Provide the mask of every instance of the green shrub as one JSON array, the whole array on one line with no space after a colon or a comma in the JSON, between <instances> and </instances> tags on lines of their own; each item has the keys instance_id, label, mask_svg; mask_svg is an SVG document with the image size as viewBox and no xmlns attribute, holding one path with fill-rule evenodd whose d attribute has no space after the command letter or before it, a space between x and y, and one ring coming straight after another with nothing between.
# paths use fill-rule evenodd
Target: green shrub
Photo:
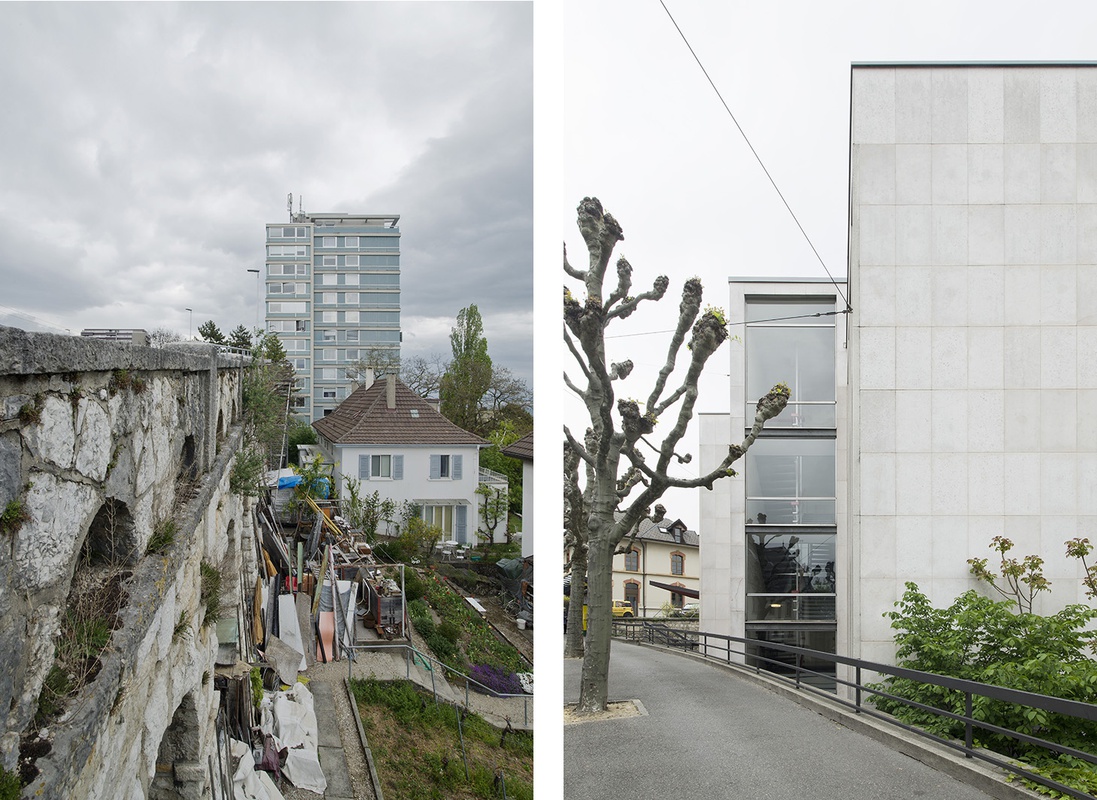
<instances>
[{"instance_id":1,"label":"green shrub","mask_svg":"<svg viewBox=\"0 0 1097 800\"><path fill-rule=\"evenodd\" d=\"M888 615L896 632L897 665L912 669L1088 703L1097 702L1097 664L1086 653L1092 634L1084 629L1097 615L1097 610L1074 604L1051 616L1013 612L1014 601L993 601L969 589L945 609L934 609L915 583L907 583L905 594ZM1090 752L1097 737L1097 723L981 697L973 698L973 717L977 720ZM889 678L871 687L956 714L964 714L965 704L963 693L900 678ZM974 727L975 744L1024 761L1038 768L1060 764L1058 757L1041 748ZM900 701L877 697L874 702L879 709L943 737L963 738L964 724L913 708Z\"/></svg>"},{"instance_id":2,"label":"green shrub","mask_svg":"<svg viewBox=\"0 0 1097 800\"><path fill-rule=\"evenodd\" d=\"M422 598L426 592L426 586L423 580L415 569L406 569L404 577L404 586L405 596L409 603Z\"/></svg>"},{"instance_id":3,"label":"green shrub","mask_svg":"<svg viewBox=\"0 0 1097 800\"><path fill-rule=\"evenodd\" d=\"M449 620L445 620L438 626L437 630L438 634L456 644L460 637L460 630L456 624Z\"/></svg>"},{"instance_id":4,"label":"green shrub","mask_svg":"<svg viewBox=\"0 0 1097 800\"><path fill-rule=\"evenodd\" d=\"M412 622L417 633L426 640L430 638L436 634L436 626L434 621L429 617L412 617Z\"/></svg>"}]
</instances>

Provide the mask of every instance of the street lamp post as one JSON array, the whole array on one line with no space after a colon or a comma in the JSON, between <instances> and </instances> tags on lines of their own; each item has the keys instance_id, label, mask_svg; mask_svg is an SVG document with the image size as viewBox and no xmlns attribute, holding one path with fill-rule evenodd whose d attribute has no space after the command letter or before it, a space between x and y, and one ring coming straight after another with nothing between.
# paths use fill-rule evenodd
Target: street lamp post
<instances>
[{"instance_id":1,"label":"street lamp post","mask_svg":"<svg viewBox=\"0 0 1097 800\"><path fill-rule=\"evenodd\" d=\"M256 306L256 318L255 327L258 331L259 327L260 281L260 269L247 269L247 272L255 274L257 283Z\"/></svg>"},{"instance_id":2,"label":"street lamp post","mask_svg":"<svg viewBox=\"0 0 1097 800\"><path fill-rule=\"evenodd\" d=\"M193 320L193 310L190 308L184 308L185 311L189 312L188 335L188 339L193 338L193 328L192 324Z\"/></svg>"}]
</instances>

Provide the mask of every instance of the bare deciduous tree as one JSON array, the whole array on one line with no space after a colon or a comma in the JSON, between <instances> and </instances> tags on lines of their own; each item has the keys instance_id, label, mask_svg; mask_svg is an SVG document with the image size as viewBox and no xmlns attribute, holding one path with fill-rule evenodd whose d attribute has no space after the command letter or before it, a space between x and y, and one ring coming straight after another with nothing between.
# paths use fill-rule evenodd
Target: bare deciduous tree
<instances>
[{"instance_id":1,"label":"bare deciduous tree","mask_svg":"<svg viewBox=\"0 0 1097 800\"><path fill-rule=\"evenodd\" d=\"M728 337L724 312L714 308L701 309L702 285L695 277L684 282L677 321L664 361L642 411L637 400L615 400L614 382L629 377L633 362L607 363L605 344L606 329L613 321L630 316L643 301L662 299L670 283L664 275L657 278L649 291L632 295L632 266L622 257L616 263L617 282L605 296L604 281L615 244L624 238L620 226L595 198L585 198L578 207L578 224L589 254L587 269L577 269L568 262L565 247L563 265L566 275L583 283L585 298L581 301L564 288L564 338L586 385L578 385L565 372L564 381L585 403L592 427L582 443L565 427L565 441L588 468L584 507L587 554L588 622L580 691L579 712L590 713L606 710L611 628L612 559L617 546L647 516L659 522L659 508L653 516L651 508L668 488L711 488L716 480L735 474L730 466L748 450L767 420L782 412L788 400L789 388L780 384L759 401L752 429L741 445L733 445L717 469L697 478L683 479L668 475L673 462L687 463L691 457L676 450L694 413L699 380L707 360ZM684 343L688 351L684 374L675 388L668 386ZM649 439L663 415L673 418L661 443Z\"/></svg>"}]
</instances>

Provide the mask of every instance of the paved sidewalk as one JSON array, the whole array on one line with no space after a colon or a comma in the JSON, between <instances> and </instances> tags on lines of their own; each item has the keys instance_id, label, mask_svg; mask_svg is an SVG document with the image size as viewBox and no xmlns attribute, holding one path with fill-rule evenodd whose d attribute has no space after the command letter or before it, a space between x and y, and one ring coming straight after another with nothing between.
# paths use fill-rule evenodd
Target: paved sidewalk
<instances>
[{"instance_id":1,"label":"paved sidewalk","mask_svg":"<svg viewBox=\"0 0 1097 800\"><path fill-rule=\"evenodd\" d=\"M320 681L311 681L309 685L313 693L314 707L319 724L318 729L318 750L319 760L327 782L327 788L323 796L327 800L356 800L356 795L352 784L339 726L326 723L336 719L336 710L333 691L341 691L343 686Z\"/></svg>"},{"instance_id":2,"label":"paved sidewalk","mask_svg":"<svg viewBox=\"0 0 1097 800\"><path fill-rule=\"evenodd\" d=\"M564 797L588 800L619 800L626 786L629 800L665 800L673 798L748 797L754 800L875 800L882 798L925 798L929 800L985 800L991 796L863 735L835 723L805 707L716 666L653 648L613 641L609 692L610 700L639 699L647 715L567 725L564 731ZM568 658L564 663L564 703L577 702L581 660Z\"/></svg>"}]
</instances>

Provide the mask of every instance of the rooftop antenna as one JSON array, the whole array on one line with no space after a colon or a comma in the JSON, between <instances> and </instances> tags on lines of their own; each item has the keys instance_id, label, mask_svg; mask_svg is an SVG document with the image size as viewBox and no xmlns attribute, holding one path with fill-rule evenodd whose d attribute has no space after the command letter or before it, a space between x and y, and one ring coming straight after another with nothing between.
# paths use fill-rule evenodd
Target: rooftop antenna
<instances>
[{"instance_id":1,"label":"rooftop antenna","mask_svg":"<svg viewBox=\"0 0 1097 800\"><path fill-rule=\"evenodd\" d=\"M293 221L293 197L292 193L288 193L287 198L287 209L290 215L290 221Z\"/></svg>"},{"instance_id":2,"label":"rooftop antenna","mask_svg":"<svg viewBox=\"0 0 1097 800\"><path fill-rule=\"evenodd\" d=\"M303 215L302 207L303 203L303 196L298 196L298 215L301 216Z\"/></svg>"}]
</instances>

